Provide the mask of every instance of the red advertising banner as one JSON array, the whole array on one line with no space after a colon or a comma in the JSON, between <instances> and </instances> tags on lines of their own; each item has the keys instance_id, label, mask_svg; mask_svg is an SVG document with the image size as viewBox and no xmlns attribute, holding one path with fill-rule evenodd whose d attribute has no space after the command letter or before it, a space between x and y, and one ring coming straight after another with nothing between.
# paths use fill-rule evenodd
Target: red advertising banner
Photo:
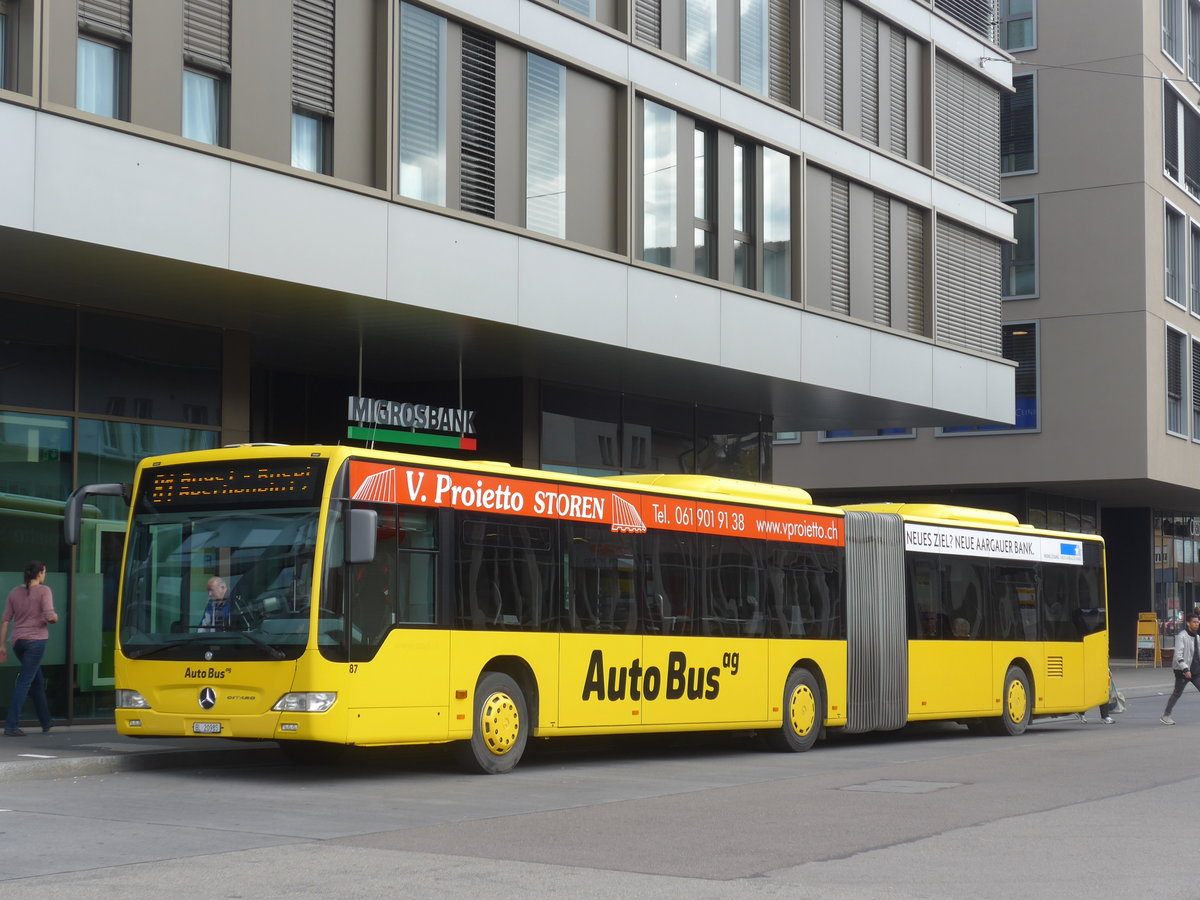
<instances>
[{"instance_id":1,"label":"red advertising banner","mask_svg":"<svg viewBox=\"0 0 1200 900\"><path fill-rule=\"evenodd\" d=\"M355 460L350 462L350 494L356 500L469 510L607 524L615 532L644 533L650 528L835 546L845 543L841 517L639 494L599 487L528 480L499 475L429 469Z\"/></svg>"}]
</instances>

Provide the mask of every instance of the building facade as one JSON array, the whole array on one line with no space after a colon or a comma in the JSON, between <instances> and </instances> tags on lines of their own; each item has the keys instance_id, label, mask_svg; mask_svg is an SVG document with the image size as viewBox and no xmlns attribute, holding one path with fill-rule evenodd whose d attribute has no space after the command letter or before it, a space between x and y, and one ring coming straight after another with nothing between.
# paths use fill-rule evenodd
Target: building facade
<instances>
[{"instance_id":1,"label":"building facade","mask_svg":"<svg viewBox=\"0 0 1200 900\"><path fill-rule=\"evenodd\" d=\"M776 477L783 482L802 480L825 498L914 495L1006 509L1039 526L1102 533L1108 540L1112 655L1133 657L1138 614L1154 612L1167 647L1181 615L1200 602L1200 192L1200 3L1190 0L1038 2L1034 0L1001 0L997 8L1001 43L1014 58L1014 92L1004 98L1001 131L1002 196L1015 212L1015 243L1004 250L1002 269L1004 355L1017 364L1015 420L1013 425L920 427L804 434L801 444L776 453Z\"/></svg>"},{"instance_id":2,"label":"building facade","mask_svg":"<svg viewBox=\"0 0 1200 900\"><path fill-rule=\"evenodd\" d=\"M918 0L252 0L0 0L0 315L0 574L14 585L28 559L45 560L62 617L46 659L56 716L81 719L110 713L112 636L124 510L99 497L85 541L71 552L59 540L63 498L78 483L126 480L145 455L241 442L425 441L447 452L575 472L699 472L770 481L774 431L1012 420L1013 367L1001 357L998 269L1014 216L999 199L999 100L1011 87L1011 61L995 46L985 4ZM429 429L427 409L456 411L449 432ZM0 698L8 696L14 668L0 669Z\"/></svg>"}]
</instances>

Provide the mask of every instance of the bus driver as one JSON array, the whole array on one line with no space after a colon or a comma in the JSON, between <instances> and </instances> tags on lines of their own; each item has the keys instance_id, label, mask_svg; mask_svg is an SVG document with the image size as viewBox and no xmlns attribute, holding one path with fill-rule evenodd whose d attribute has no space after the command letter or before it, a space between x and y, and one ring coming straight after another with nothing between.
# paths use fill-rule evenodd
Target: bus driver
<instances>
[{"instance_id":1,"label":"bus driver","mask_svg":"<svg viewBox=\"0 0 1200 900\"><path fill-rule=\"evenodd\" d=\"M207 583L209 600L201 619L198 630L202 632L209 632L228 629L235 611L232 599L227 601L226 597L228 590L226 582L220 576L213 576Z\"/></svg>"}]
</instances>

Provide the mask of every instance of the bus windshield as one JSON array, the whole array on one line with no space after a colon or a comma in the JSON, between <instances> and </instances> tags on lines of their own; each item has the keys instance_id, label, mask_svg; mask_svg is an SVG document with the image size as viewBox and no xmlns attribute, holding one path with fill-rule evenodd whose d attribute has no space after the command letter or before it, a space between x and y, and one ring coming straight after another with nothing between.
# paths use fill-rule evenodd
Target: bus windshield
<instances>
[{"instance_id":1,"label":"bus windshield","mask_svg":"<svg viewBox=\"0 0 1200 900\"><path fill-rule=\"evenodd\" d=\"M297 659L307 642L318 508L290 508L138 513L132 522L120 625L120 643L125 656L188 660L211 659Z\"/></svg>"}]
</instances>

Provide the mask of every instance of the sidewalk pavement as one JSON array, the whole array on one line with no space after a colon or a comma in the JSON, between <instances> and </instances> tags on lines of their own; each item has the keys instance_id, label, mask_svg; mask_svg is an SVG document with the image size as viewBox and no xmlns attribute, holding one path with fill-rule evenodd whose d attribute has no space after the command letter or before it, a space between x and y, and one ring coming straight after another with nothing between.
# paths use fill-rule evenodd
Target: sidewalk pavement
<instances>
[{"instance_id":1,"label":"sidewalk pavement","mask_svg":"<svg viewBox=\"0 0 1200 900\"><path fill-rule=\"evenodd\" d=\"M166 768L208 767L256 764L283 764L283 758L274 742L246 742L220 738L133 738L117 734L113 724L57 726L44 735L34 722L23 737L0 736L0 784L20 780L48 779ZM1111 666L1116 683L1127 699L1155 696L1172 690L1174 679L1169 667L1134 666L1133 660L1111 660Z\"/></svg>"}]
</instances>

